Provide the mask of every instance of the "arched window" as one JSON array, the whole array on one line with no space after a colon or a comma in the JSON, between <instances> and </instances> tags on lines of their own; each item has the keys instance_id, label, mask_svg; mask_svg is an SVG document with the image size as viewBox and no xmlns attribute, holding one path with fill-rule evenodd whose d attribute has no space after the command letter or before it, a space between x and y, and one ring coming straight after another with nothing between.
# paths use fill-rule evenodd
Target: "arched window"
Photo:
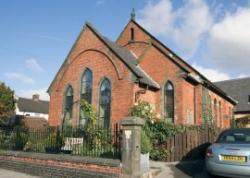
<instances>
[{"instance_id":1,"label":"arched window","mask_svg":"<svg viewBox=\"0 0 250 178\"><path fill-rule=\"evenodd\" d=\"M134 38L134 28L131 28L130 30L130 34L131 36L130 37L133 42Z\"/></svg>"},{"instance_id":2,"label":"arched window","mask_svg":"<svg viewBox=\"0 0 250 178\"><path fill-rule=\"evenodd\" d=\"M73 126L72 125L72 118L73 102L73 90L72 86L69 85L66 90L65 95L64 113L64 118L63 122L64 126L69 127Z\"/></svg>"},{"instance_id":3,"label":"arched window","mask_svg":"<svg viewBox=\"0 0 250 178\"><path fill-rule=\"evenodd\" d=\"M230 120L233 119L234 115L233 110L233 108L229 107L229 118Z\"/></svg>"},{"instance_id":4,"label":"arched window","mask_svg":"<svg viewBox=\"0 0 250 178\"><path fill-rule=\"evenodd\" d=\"M110 81L106 78L101 82L99 94L99 125L105 128L108 128L110 124L110 119L111 101L111 85Z\"/></svg>"},{"instance_id":5,"label":"arched window","mask_svg":"<svg viewBox=\"0 0 250 178\"><path fill-rule=\"evenodd\" d=\"M221 128L223 128L223 124L222 111L221 101L219 101L219 114L218 112L219 118L219 123Z\"/></svg>"},{"instance_id":6,"label":"arched window","mask_svg":"<svg viewBox=\"0 0 250 178\"><path fill-rule=\"evenodd\" d=\"M85 99L88 103L91 103L92 95L92 71L90 69L86 69L82 76L81 81L81 99Z\"/></svg>"},{"instance_id":7,"label":"arched window","mask_svg":"<svg viewBox=\"0 0 250 178\"><path fill-rule=\"evenodd\" d=\"M164 91L164 104L165 114L165 118L170 122L174 123L174 89L173 84L169 81L165 84Z\"/></svg>"},{"instance_id":8,"label":"arched window","mask_svg":"<svg viewBox=\"0 0 250 178\"><path fill-rule=\"evenodd\" d=\"M217 101L218 100L214 99L214 104L213 108L214 106L213 112L214 110L214 116L215 124L217 127L218 122L217 124L218 120L217 115Z\"/></svg>"},{"instance_id":9,"label":"arched window","mask_svg":"<svg viewBox=\"0 0 250 178\"><path fill-rule=\"evenodd\" d=\"M92 96L92 80L93 82L92 71L90 69L86 69L83 74L81 78L81 85L80 94L80 98L85 100L89 103L91 104ZM87 118L85 116L83 110L83 108L80 108L80 113L79 124L80 126L84 126Z\"/></svg>"}]
</instances>

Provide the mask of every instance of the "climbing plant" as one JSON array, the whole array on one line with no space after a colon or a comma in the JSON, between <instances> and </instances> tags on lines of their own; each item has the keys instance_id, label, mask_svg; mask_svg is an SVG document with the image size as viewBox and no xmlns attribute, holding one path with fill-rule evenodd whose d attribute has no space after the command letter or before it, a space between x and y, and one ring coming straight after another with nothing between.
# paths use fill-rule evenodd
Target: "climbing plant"
<instances>
[{"instance_id":1,"label":"climbing plant","mask_svg":"<svg viewBox=\"0 0 250 178\"><path fill-rule=\"evenodd\" d=\"M97 117L97 115L94 109L90 103L83 99L82 98L80 102L80 106L83 110L84 114L85 115L87 119L86 128L88 128L92 126L96 125Z\"/></svg>"},{"instance_id":2,"label":"climbing plant","mask_svg":"<svg viewBox=\"0 0 250 178\"><path fill-rule=\"evenodd\" d=\"M208 89L204 87L203 86L202 95L202 114L203 122L203 126L210 126L214 124L213 120L212 105L211 97L209 96Z\"/></svg>"}]
</instances>

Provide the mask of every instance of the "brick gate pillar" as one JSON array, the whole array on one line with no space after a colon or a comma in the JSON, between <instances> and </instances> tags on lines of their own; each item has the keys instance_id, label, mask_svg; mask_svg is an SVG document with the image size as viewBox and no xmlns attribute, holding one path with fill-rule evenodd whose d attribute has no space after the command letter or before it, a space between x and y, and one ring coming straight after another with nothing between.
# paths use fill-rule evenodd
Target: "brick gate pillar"
<instances>
[{"instance_id":1,"label":"brick gate pillar","mask_svg":"<svg viewBox=\"0 0 250 178\"><path fill-rule=\"evenodd\" d=\"M121 122L122 130L122 149L121 147L122 153L122 178L137 178L141 177L140 161L141 153L141 131L142 127L144 124L144 120L140 118L136 117L126 117L128 118L124 118Z\"/></svg>"}]
</instances>

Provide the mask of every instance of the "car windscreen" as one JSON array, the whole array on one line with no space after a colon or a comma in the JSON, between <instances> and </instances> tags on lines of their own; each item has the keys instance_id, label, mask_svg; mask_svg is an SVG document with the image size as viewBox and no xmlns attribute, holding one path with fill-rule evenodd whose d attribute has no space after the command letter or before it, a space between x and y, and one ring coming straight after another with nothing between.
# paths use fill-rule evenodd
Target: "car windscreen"
<instances>
[{"instance_id":1,"label":"car windscreen","mask_svg":"<svg viewBox=\"0 0 250 178\"><path fill-rule=\"evenodd\" d=\"M248 130L228 130L221 133L216 142L219 143L227 143L244 144L250 144L250 129Z\"/></svg>"}]
</instances>

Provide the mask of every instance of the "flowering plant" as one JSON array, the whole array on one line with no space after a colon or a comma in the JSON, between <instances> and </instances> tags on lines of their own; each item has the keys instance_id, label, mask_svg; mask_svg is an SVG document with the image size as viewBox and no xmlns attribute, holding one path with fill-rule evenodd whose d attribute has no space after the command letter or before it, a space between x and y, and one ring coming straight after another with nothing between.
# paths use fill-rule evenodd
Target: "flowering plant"
<instances>
[{"instance_id":1,"label":"flowering plant","mask_svg":"<svg viewBox=\"0 0 250 178\"><path fill-rule=\"evenodd\" d=\"M134 106L131 110L130 115L133 116L139 117L145 119L146 119L146 121L154 122L155 121L157 117L155 116L157 116L155 112L155 110L152 105L147 102L143 101L139 101L139 102L134 104Z\"/></svg>"}]
</instances>

